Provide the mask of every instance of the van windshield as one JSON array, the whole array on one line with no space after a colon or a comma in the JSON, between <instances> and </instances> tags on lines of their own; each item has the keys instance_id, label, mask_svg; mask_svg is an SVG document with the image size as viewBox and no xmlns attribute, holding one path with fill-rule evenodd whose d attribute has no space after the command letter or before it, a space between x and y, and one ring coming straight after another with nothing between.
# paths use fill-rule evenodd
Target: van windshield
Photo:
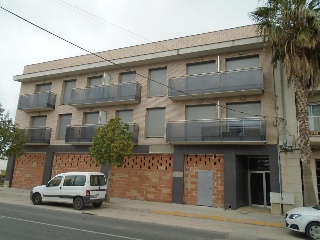
<instances>
[{"instance_id":1,"label":"van windshield","mask_svg":"<svg viewBox=\"0 0 320 240\"><path fill-rule=\"evenodd\" d=\"M102 186L106 185L105 177L102 175L91 175L90 178L90 185L93 186Z\"/></svg>"}]
</instances>

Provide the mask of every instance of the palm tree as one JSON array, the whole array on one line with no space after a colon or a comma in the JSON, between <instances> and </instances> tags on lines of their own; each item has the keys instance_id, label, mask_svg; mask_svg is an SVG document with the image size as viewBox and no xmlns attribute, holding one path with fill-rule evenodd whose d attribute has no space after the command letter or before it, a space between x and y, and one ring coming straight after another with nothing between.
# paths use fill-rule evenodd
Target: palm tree
<instances>
[{"instance_id":1,"label":"palm tree","mask_svg":"<svg viewBox=\"0 0 320 240\"><path fill-rule=\"evenodd\" d=\"M308 108L308 91L314 89L319 85L320 75L320 5L319 0L267 0L265 6L257 8L255 11L250 13L251 18L255 21L258 33L263 37L267 45L271 48L272 56L272 62L274 66L280 61L284 63L288 84L293 83L295 87L296 95L296 103L299 132L299 146L301 157L303 173L304 193L304 205L313 205L317 203L317 199L313 182L310 160L312 151L311 150L309 135Z\"/></svg>"}]
</instances>

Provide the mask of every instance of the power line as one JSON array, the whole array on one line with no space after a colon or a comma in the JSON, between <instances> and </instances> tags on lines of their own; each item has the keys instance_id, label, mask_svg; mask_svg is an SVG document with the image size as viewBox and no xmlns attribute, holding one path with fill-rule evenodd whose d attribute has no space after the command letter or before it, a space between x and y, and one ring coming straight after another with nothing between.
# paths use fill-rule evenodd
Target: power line
<instances>
[{"instance_id":1,"label":"power line","mask_svg":"<svg viewBox=\"0 0 320 240\"><path fill-rule=\"evenodd\" d=\"M131 36L138 40L142 40L143 42L148 43L153 42L153 41L142 36L132 31L128 30L105 19L91 13L76 6L66 2L62 0L51 0L54 2L70 9L71 10L90 18L103 24L110 27L110 25L117 29L121 32L128 35L130 34Z\"/></svg>"},{"instance_id":2,"label":"power line","mask_svg":"<svg viewBox=\"0 0 320 240\"><path fill-rule=\"evenodd\" d=\"M28 23L64 41L82 50L95 56L112 64L126 71L127 72L135 72L136 75L143 78L154 82L167 88L169 88L190 97L194 98L199 101L204 102L206 102L214 105L217 104L206 99L201 98L197 96L189 94L180 90L170 87L167 85L157 81L138 73L137 72L123 66L105 58L82 47L58 35L22 17L16 14L1 6L0 7L0 8L11 14ZM275 118L277 119L278 117L271 117L259 115L256 115L237 110L229 108L225 106L219 105L220 107L236 112L243 114L248 115L255 117L270 118L274 119Z\"/></svg>"},{"instance_id":3,"label":"power line","mask_svg":"<svg viewBox=\"0 0 320 240\"><path fill-rule=\"evenodd\" d=\"M116 27L121 32L128 35L131 34L133 38L140 40L141 40L142 38L143 42L150 43L154 42L154 41L137 34L135 32L126 29L107 20L92 13L82 9L76 6L66 2L62 0L51 0L54 2L68 8L73 11L90 18L103 24L107 26L111 25ZM161 46L168 51L172 50L160 42L156 44ZM228 77L237 81L241 81L240 79L229 75ZM211 60L205 62L213 62L220 61L219 56L217 60ZM210 72L213 72L211 68L207 65L205 65L206 69L210 70ZM265 93L269 93L274 94L273 92L266 91L264 90ZM244 83L248 83L243 80L242 81ZM110 25L108 25L104 23L108 23ZM169 85L165 87L169 88ZM211 102L210 102L212 104L216 104ZM182 92L185 94L187 93Z\"/></svg>"}]
</instances>

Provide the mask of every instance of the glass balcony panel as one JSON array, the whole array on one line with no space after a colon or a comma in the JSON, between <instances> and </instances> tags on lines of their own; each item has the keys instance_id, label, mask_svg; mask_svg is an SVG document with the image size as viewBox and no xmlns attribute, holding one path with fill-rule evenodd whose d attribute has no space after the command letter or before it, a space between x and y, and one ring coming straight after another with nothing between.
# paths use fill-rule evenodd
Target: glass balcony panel
<instances>
[{"instance_id":1,"label":"glass balcony panel","mask_svg":"<svg viewBox=\"0 0 320 240\"><path fill-rule=\"evenodd\" d=\"M135 99L135 90L137 89L133 88L130 84L122 84L124 85L120 85L119 92L120 90L120 99L123 100Z\"/></svg>"},{"instance_id":2,"label":"glass balcony panel","mask_svg":"<svg viewBox=\"0 0 320 240\"><path fill-rule=\"evenodd\" d=\"M92 144L94 136L96 136L96 131L98 127L103 126L101 125L85 125L81 126L68 126L66 130L65 142L71 144L79 145L83 144L84 145L88 145ZM138 143L138 139L139 129L137 124L133 123L128 123L129 127L129 131L133 133L133 138L132 142L134 143Z\"/></svg>"},{"instance_id":3,"label":"glass balcony panel","mask_svg":"<svg viewBox=\"0 0 320 240\"><path fill-rule=\"evenodd\" d=\"M173 99L187 98L191 96L188 95L210 95L227 93L230 95L233 91L232 95L236 95L243 94L244 91L249 91L256 94L261 93L264 88L263 81L263 74L262 69L246 69L248 70L232 71L221 73L210 73L201 75L187 76L173 79L169 79L169 97Z\"/></svg>"},{"instance_id":4,"label":"glass balcony panel","mask_svg":"<svg viewBox=\"0 0 320 240\"><path fill-rule=\"evenodd\" d=\"M172 143L189 143L230 142L265 142L266 133L265 124L265 120L258 118L235 119L201 120L183 121L167 122L167 142Z\"/></svg>"},{"instance_id":5,"label":"glass balcony panel","mask_svg":"<svg viewBox=\"0 0 320 240\"><path fill-rule=\"evenodd\" d=\"M54 93L48 92L38 92L33 94L21 95L19 98L18 109L24 111L28 112L31 111L36 111L53 110L55 107L56 96Z\"/></svg>"},{"instance_id":6,"label":"glass balcony panel","mask_svg":"<svg viewBox=\"0 0 320 240\"><path fill-rule=\"evenodd\" d=\"M124 103L129 104L139 103L141 98L141 85L136 82L131 82L127 83L113 85L97 86L88 88L78 89L72 89L70 105L77 107L82 107L100 105L109 105L116 104L120 102Z\"/></svg>"},{"instance_id":7,"label":"glass balcony panel","mask_svg":"<svg viewBox=\"0 0 320 240\"><path fill-rule=\"evenodd\" d=\"M188 139L190 141L200 141L201 139L201 126L202 124L198 122L188 121L190 122L186 122L185 127L186 135L186 139Z\"/></svg>"},{"instance_id":8,"label":"glass balcony panel","mask_svg":"<svg viewBox=\"0 0 320 240\"><path fill-rule=\"evenodd\" d=\"M25 128L24 130L28 138L28 140L27 144L33 144L35 145L40 144L38 145L46 144L50 144L51 130L50 128L40 127L38 128Z\"/></svg>"}]
</instances>

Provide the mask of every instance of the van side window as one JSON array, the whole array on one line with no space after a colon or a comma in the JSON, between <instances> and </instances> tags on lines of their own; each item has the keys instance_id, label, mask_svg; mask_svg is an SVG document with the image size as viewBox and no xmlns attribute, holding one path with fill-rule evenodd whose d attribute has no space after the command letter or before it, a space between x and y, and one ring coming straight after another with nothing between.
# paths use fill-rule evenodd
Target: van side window
<instances>
[{"instance_id":1,"label":"van side window","mask_svg":"<svg viewBox=\"0 0 320 240\"><path fill-rule=\"evenodd\" d=\"M77 175L79 176L75 176L74 185L77 186L84 186L86 181L86 177L82 175Z\"/></svg>"},{"instance_id":2,"label":"van side window","mask_svg":"<svg viewBox=\"0 0 320 240\"><path fill-rule=\"evenodd\" d=\"M74 176L66 176L64 181L63 186L74 186Z\"/></svg>"},{"instance_id":3,"label":"van side window","mask_svg":"<svg viewBox=\"0 0 320 240\"><path fill-rule=\"evenodd\" d=\"M106 185L104 176L100 175L91 175L90 178L90 185L93 186L102 186Z\"/></svg>"},{"instance_id":4,"label":"van side window","mask_svg":"<svg viewBox=\"0 0 320 240\"><path fill-rule=\"evenodd\" d=\"M62 178L62 176L58 176L56 177L49 182L47 186L50 187L55 187L60 185Z\"/></svg>"},{"instance_id":5,"label":"van side window","mask_svg":"<svg viewBox=\"0 0 320 240\"><path fill-rule=\"evenodd\" d=\"M69 175L71 176L66 176L64 181L63 186L84 186L86 181L86 177L82 175Z\"/></svg>"}]
</instances>

